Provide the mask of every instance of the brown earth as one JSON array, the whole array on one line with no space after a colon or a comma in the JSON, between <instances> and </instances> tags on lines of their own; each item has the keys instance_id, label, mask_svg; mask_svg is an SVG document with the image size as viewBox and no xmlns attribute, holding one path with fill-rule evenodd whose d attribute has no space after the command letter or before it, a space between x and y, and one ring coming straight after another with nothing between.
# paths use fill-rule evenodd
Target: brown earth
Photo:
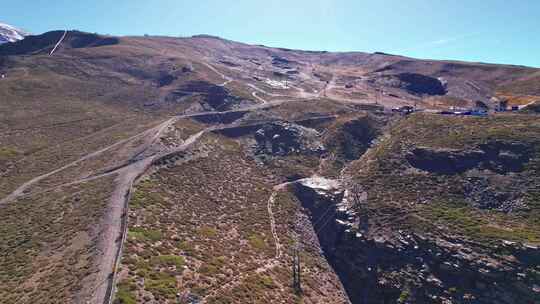
<instances>
[{"instance_id":1,"label":"brown earth","mask_svg":"<svg viewBox=\"0 0 540 304\"><path fill-rule=\"evenodd\" d=\"M392 107L415 104L427 110L474 106L480 101L493 109L496 97L509 99L511 104L535 106L538 70L526 67L460 62L420 60L384 54L311 52L249 45L208 36L185 38L155 37L112 37L69 31L52 56L48 55L65 32L53 32L0 46L0 104L0 217L7 219L0 232L0 296L8 303L107 303L111 298L118 303L175 303L177 295L184 301L211 303L370 303L426 301L429 297L461 303L472 297L507 303L538 300L537 202L538 116L534 114L500 114L487 118L450 118L428 113L406 117L389 113ZM467 282L459 285L444 262L465 263L467 257L482 257L478 271L508 275L502 279L466 274ZM341 186L338 192L298 186L294 181L317 175L335 178ZM302 293L292 287L294 258L300 258ZM400 250L422 255L430 268L404 258ZM442 253L446 260L435 259L433 251L414 249L424 245ZM450 257L454 247L466 248L467 256ZM498 285L493 294L484 294L490 284ZM353 204L345 197L360 192ZM369 288L388 290L370 294ZM276 190L274 186L294 182ZM508 282L520 277L517 285Z\"/></svg>"}]
</instances>

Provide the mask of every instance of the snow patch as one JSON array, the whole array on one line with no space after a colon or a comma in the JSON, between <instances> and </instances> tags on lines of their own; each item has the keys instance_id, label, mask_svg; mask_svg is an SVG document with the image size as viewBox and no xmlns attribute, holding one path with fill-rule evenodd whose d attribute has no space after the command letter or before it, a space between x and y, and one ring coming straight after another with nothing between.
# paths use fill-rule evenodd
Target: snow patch
<instances>
[{"instance_id":1,"label":"snow patch","mask_svg":"<svg viewBox=\"0 0 540 304\"><path fill-rule=\"evenodd\" d=\"M15 42L24 39L25 35L26 36L30 34L26 32L16 28L10 25L0 22L0 44L4 43L13 42Z\"/></svg>"},{"instance_id":2,"label":"snow patch","mask_svg":"<svg viewBox=\"0 0 540 304\"><path fill-rule=\"evenodd\" d=\"M328 191L335 190L339 190L341 186L340 182L336 180L326 178L317 176L313 176L313 177L303 179L299 181L303 186L318 190Z\"/></svg>"},{"instance_id":3,"label":"snow patch","mask_svg":"<svg viewBox=\"0 0 540 304\"><path fill-rule=\"evenodd\" d=\"M283 89L287 89L287 87L286 83L282 81L278 81L269 79L266 79L265 82L266 83L272 87L274 88Z\"/></svg>"}]
</instances>

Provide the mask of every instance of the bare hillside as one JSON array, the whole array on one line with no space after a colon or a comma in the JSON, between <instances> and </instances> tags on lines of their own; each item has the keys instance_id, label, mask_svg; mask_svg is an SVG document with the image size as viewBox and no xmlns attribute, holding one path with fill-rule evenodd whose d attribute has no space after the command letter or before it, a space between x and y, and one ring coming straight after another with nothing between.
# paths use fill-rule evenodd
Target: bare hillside
<instances>
[{"instance_id":1,"label":"bare hillside","mask_svg":"<svg viewBox=\"0 0 540 304\"><path fill-rule=\"evenodd\" d=\"M540 250L539 193L540 133L538 69L518 66L416 59L380 53L338 53L284 49L245 44L205 35L184 38L162 37L116 37L73 31L55 31L0 45L0 201L0 298L3 303L502 303L540 303ZM488 116L447 116L438 113L453 107L468 109L482 105ZM512 112L493 112L502 102L524 109ZM394 108L414 105L416 113L396 112Z\"/></svg>"}]
</instances>

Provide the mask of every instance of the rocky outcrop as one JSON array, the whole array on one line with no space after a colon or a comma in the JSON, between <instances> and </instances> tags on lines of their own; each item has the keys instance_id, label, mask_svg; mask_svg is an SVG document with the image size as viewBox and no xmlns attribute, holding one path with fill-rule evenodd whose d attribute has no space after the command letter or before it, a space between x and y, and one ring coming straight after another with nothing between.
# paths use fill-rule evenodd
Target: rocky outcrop
<instances>
[{"instance_id":1,"label":"rocky outcrop","mask_svg":"<svg viewBox=\"0 0 540 304\"><path fill-rule=\"evenodd\" d=\"M360 158L372 144L375 139L381 134L381 130L384 124L385 123L371 116L366 116L353 119L343 122L336 123L334 132L328 132L325 139L325 144L335 153L338 158L343 159L344 162L348 162Z\"/></svg>"},{"instance_id":2,"label":"rocky outcrop","mask_svg":"<svg viewBox=\"0 0 540 304\"><path fill-rule=\"evenodd\" d=\"M353 231L355 215L342 205L345 192L341 189L339 184L327 183L313 183L311 178L294 184L294 190L295 194L309 214L323 251L326 258L340 279L347 293L351 303L386 303L384 299L390 300L398 297L399 293L389 289L378 289L375 269L377 252L365 250L366 246L359 246L355 244L357 237L362 235ZM375 296L375 292L383 292L389 295Z\"/></svg>"},{"instance_id":3,"label":"rocky outcrop","mask_svg":"<svg viewBox=\"0 0 540 304\"><path fill-rule=\"evenodd\" d=\"M280 122L274 122L266 125L259 129L255 134L256 145L255 154L259 155L261 154L281 156L292 154L322 154L325 150L319 138L319 134L316 130L307 128L296 124Z\"/></svg>"},{"instance_id":4,"label":"rocky outcrop","mask_svg":"<svg viewBox=\"0 0 540 304\"><path fill-rule=\"evenodd\" d=\"M418 147L414 148L407 154L406 158L410 165L416 168L433 173L449 175L462 173L475 168L490 170L501 174L505 174L509 172L520 172L524 169L524 165L530 160L530 147L525 144L514 142L493 141L479 146L479 149L471 150L441 149L435 149L423 147Z\"/></svg>"},{"instance_id":5,"label":"rocky outcrop","mask_svg":"<svg viewBox=\"0 0 540 304\"><path fill-rule=\"evenodd\" d=\"M397 78L402 82L402 86L408 91L414 94L427 95L442 95L446 94L446 90L443 84L439 79L420 74L412 73L402 73L397 75Z\"/></svg>"},{"instance_id":6,"label":"rocky outcrop","mask_svg":"<svg viewBox=\"0 0 540 304\"><path fill-rule=\"evenodd\" d=\"M242 66L238 64L227 60L220 60L219 62L230 67L237 68L237 67L241 67Z\"/></svg>"},{"instance_id":7,"label":"rocky outcrop","mask_svg":"<svg viewBox=\"0 0 540 304\"><path fill-rule=\"evenodd\" d=\"M527 106L523 109L523 112L534 113L540 113L540 100Z\"/></svg>"},{"instance_id":8,"label":"rocky outcrop","mask_svg":"<svg viewBox=\"0 0 540 304\"><path fill-rule=\"evenodd\" d=\"M372 81L381 85L403 89L411 94L418 95L428 95L432 96L441 95L445 95L447 92L445 85L440 79L417 73L401 73L393 75L386 75L373 79ZM380 70L377 72L383 72L386 70Z\"/></svg>"},{"instance_id":9,"label":"rocky outcrop","mask_svg":"<svg viewBox=\"0 0 540 304\"><path fill-rule=\"evenodd\" d=\"M528 210L525 197L528 187L528 178L522 173L531 156L531 149L529 145L517 142L493 141L480 145L475 149L466 150L448 149L435 149L423 147L413 148L405 157L411 166L428 174L445 175L449 178L453 178L452 184L457 187L465 200L473 207L481 209L493 209L508 213L521 210Z\"/></svg>"},{"instance_id":10,"label":"rocky outcrop","mask_svg":"<svg viewBox=\"0 0 540 304\"><path fill-rule=\"evenodd\" d=\"M458 174L479 166L482 161L485 157L485 152L477 150L471 151L465 151L450 149L433 149L422 147L416 147L406 157L410 165L418 169L439 174Z\"/></svg>"},{"instance_id":11,"label":"rocky outcrop","mask_svg":"<svg viewBox=\"0 0 540 304\"><path fill-rule=\"evenodd\" d=\"M362 228L362 218L347 208L347 194L337 186L323 187L300 181L294 185L295 194L311 215L311 219L326 257L340 278L352 303L475 303L488 304L535 303L540 300L540 251L537 247L504 241L495 249L479 248L474 244L458 238L442 236L437 237L399 231L363 234Z\"/></svg>"},{"instance_id":12,"label":"rocky outcrop","mask_svg":"<svg viewBox=\"0 0 540 304\"><path fill-rule=\"evenodd\" d=\"M528 186L519 175L513 174L502 175L491 171L483 170L471 170L465 174L465 179L463 185L465 197L473 207L481 209L493 209L508 213L516 211L525 211L527 208L524 198Z\"/></svg>"},{"instance_id":13,"label":"rocky outcrop","mask_svg":"<svg viewBox=\"0 0 540 304\"><path fill-rule=\"evenodd\" d=\"M227 112L209 113L194 114L190 117L200 122L208 124L229 124L234 122L240 119L246 115L247 111L225 111Z\"/></svg>"},{"instance_id":14,"label":"rocky outcrop","mask_svg":"<svg viewBox=\"0 0 540 304\"><path fill-rule=\"evenodd\" d=\"M173 81L177 79L177 77L173 75L166 73L165 73L159 77L157 81L157 83L158 87L162 87L167 86L173 83Z\"/></svg>"},{"instance_id":15,"label":"rocky outcrop","mask_svg":"<svg viewBox=\"0 0 540 304\"><path fill-rule=\"evenodd\" d=\"M205 110L212 111L210 110L225 111L231 110L241 105L245 106L253 104L252 102L246 101L236 96L232 95L230 91L224 87L204 81L193 81L185 84L178 88L177 92L183 92L189 94L195 94L203 96L204 102L202 105Z\"/></svg>"},{"instance_id":16,"label":"rocky outcrop","mask_svg":"<svg viewBox=\"0 0 540 304\"><path fill-rule=\"evenodd\" d=\"M531 154L531 147L528 145L523 143L517 142L492 141L482 145L479 147L484 151L486 156L485 163L485 167L490 170L503 174L509 172L520 172L524 170L524 165L530 160Z\"/></svg>"},{"instance_id":17,"label":"rocky outcrop","mask_svg":"<svg viewBox=\"0 0 540 304\"><path fill-rule=\"evenodd\" d=\"M296 64L297 64L297 62L291 61L285 58L278 56L272 56L272 65L279 68L284 69L292 69L291 65Z\"/></svg>"}]
</instances>

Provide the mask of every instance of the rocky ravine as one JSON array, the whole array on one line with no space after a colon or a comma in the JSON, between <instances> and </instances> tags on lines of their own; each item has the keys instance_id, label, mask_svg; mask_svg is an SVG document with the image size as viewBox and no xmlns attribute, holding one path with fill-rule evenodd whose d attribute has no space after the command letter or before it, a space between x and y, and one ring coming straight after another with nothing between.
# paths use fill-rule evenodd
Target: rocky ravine
<instances>
[{"instance_id":1,"label":"rocky ravine","mask_svg":"<svg viewBox=\"0 0 540 304\"><path fill-rule=\"evenodd\" d=\"M535 232L524 240L514 227L516 218L533 212L536 200L529 198L539 190L529 187L535 181L526 175L536 168L537 146L531 138L527 141L489 140L475 148L461 149L430 148L411 145L412 137L396 136L393 131L379 139L379 144L371 148L365 155L342 172L341 180L312 179L308 182L297 182L291 188L309 214L325 255L339 277L352 303L522 303L540 303L540 248L532 241L536 236ZM455 190L449 188L442 193L428 187L415 193L415 202L407 201L407 187L422 187L422 182L415 181L413 175L430 175L435 184L455 183L450 187L463 186L462 194L453 194L455 199L462 198L469 206L452 207L452 202L446 208L450 214L438 213L442 220L430 219L431 229L421 228L427 210L439 210L438 203ZM372 185L362 185L356 178L358 162L366 166L395 165L393 172L381 167L365 177L376 183L385 182L400 174L404 179L387 186L382 191ZM483 214L482 224L469 223L471 228L462 229L463 223L471 220L460 213ZM399 142L407 142L408 150L396 152L392 158L386 159L390 147ZM392 202L402 204L400 210L374 197L389 196ZM505 225L507 230L496 233L488 232L497 225ZM380 222L385 219L376 213L393 214L383 226ZM413 122L405 120L395 127L400 130ZM413 219L411 224L403 225L409 218ZM427 135L420 130L414 130L423 136ZM404 186L400 193L393 190Z\"/></svg>"},{"instance_id":2,"label":"rocky ravine","mask_svg":"<svg viewBox=\"0 0 540 304\"><path fill-rule=\"evenodd\" d=\"M408 137L397 136L391 131L383 133L372 124L357 124L365 136L333 136L337 139L326 146L321 143L321 135L313 130L287 124L271 123L252 130L256 144L253 154L258 158L283 160L295 155L316 155L323 159L331 154L341 155L345 168L336 180L315 175L308 178L300 178L285 185L297 197L310 219L310 225L317 236L322 252L340 279L352 303L455 303L536 303L540 298L539 272L540 249L529 241L511 241L514 235L489 235L489 241L475 239L475 233L485 233L482 226L465 233L453 224L431 220L431 224L439 227L431 231L421 229L421 211L413 211L406 205L397 210L373 199L378 195L394 196L391 185L381 191L362 184L355 177L357 164L402 163L394 173L381 168L370 178L383 181L393 175L403 175L405 187L415 187L424 183L405 176L418 174L431 176L442 184L453 183L464 188L458 196L468 203L471 209L486 213L484 218L489 219L492 215L511 218L515 212L531 212L531 206L524 203L528 188L526 181L536 155L536 144L525 141L491 139L473 148L433 148L411 143ZM449 188L446 193L427 188L415 196L422 206L433 208L453 190ZM407 149L399 152L399 159L386 159L384 154L389 145L403 142ZM374 215L370 208L394 213L383 227L379 222L384 219ZM352 144L372 148L356 151L355 157L342 148ZM399 224L402 218L418 217L417 221L404 227ZM406 119L396 123L395 129L402 129L403 125L416 122ZM408 204L404 196L394 201ZM339 127L340 132L347 132L347 127ZM496 225L488 220L484 226ZM413 131L425 136L421 129ZM344 126L352 124L347 121Z\"/></svg>"},{"instance_id":3,"label":"rocky ravine","mask_svg":"<svg viewBox=\"0 0 540 304\"><path fill-rule=\"evenodd\" d=\"M534 76L539 70L530 68L417 60L380 54L308 52L252 46L212 37L173 38L163 37L113 37L70 31L55 31L0 46L0 94L5 97L0 161L8 170L2 170L0 213L5 220L0 231L0 294L6 303L47 303L109 300L114 283L118 281L116 302L175 302L178 292L212 303L338 303L347 302L342 285L353 303L538 303L539 269L537 246L540 242L540 122L535 114L498 114L487 117L449 117L433 114L390 117L384 108L416 104L427 108L424 97L440 101L441 109L462 101L463 107L480 100L492 109L501 84L515 94L537 94ZM293 291L291 278L296 232L311 249L300 254L303 294ZM142 173L127 211L123 208L128 190ZM113 267L118 250L128 233L120 268ZM273 188L288 182L293 194ZM188 144L198 159L181 150ZM115 213L104 202L116 203ZM113 225L103 242L98 240ZM154 127L159 123L165 128L160 132Z\"/></svg>"},{"instance_id":4,"label":"rocky ravine","mask_svg":"<svg viewBox=\"0 0 540 304\"><path fill-rule=\"evenodd\" d=\"M363 234L361 217L348 209L343 188L333 188L327 189L297 183L294 190L303 205L311 214L313 223L326 257L340 278L352 303L403 303L453 303L458 293L463 294L460 300L454 303L518 303L535 303L525 301L537 301L540 290L537 279L530 277L528 265L537 265L540 260L540 252L537 247L508 242L502 243L499 249L512 258L500 258L500 252L486 253L474 251L465 241L451 237L432 239L419 234L396 231L391 236L370 238ZM451 295L448 290L456 292Z\"/></svg>"}]
</instances>

